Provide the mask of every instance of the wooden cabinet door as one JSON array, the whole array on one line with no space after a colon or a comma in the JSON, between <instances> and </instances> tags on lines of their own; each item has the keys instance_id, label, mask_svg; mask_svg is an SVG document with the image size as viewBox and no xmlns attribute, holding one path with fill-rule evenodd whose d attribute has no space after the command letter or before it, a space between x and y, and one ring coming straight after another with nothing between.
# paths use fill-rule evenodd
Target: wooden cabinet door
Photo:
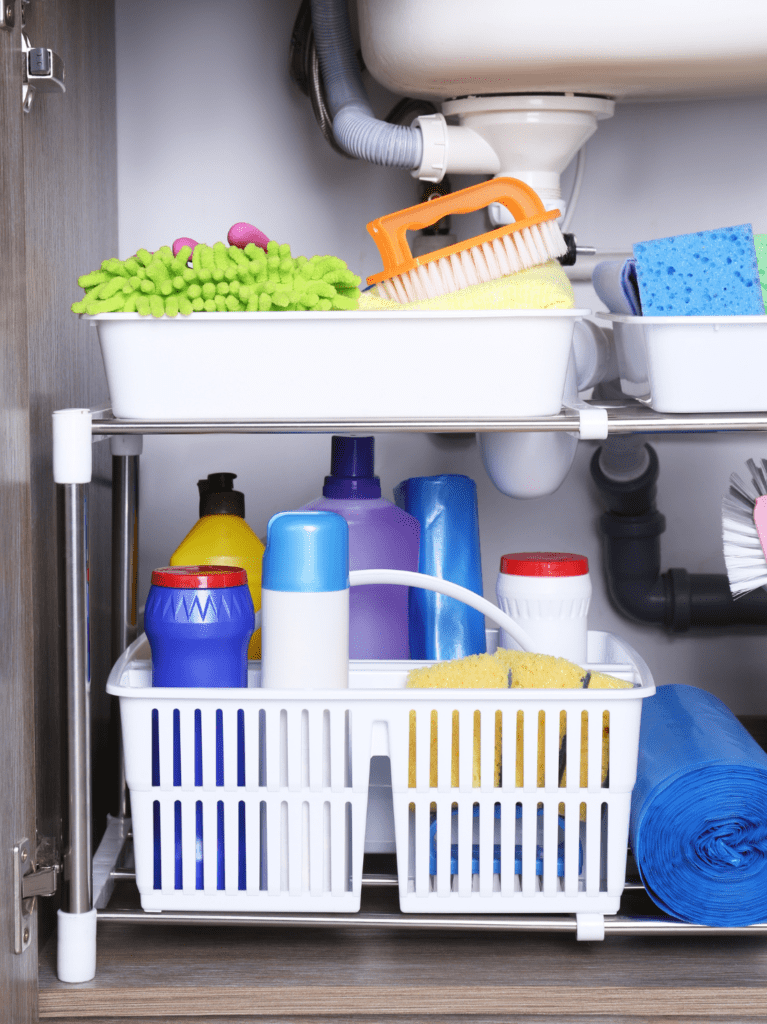
<instances>
[{"instance_id":1,"label":"wooden cabinet door","mask_svg":"<svg viewBox=\"0 0 767 1024\"><path fill-rule=\"evenodd\" d=\"M114 60L114 9L110 0L33 0L25 6L26 32L32 45L51 48L64 60L67 94L37 93L29 113L22 113L22 0L1 0L13 9L14 27L0 29L0 437L0 903L0 1020L23 1024L37 1018L37 935L24 953L14 955L11 904L13 843L27 837L34 851L43 836L62 850L66 816L65 695L62 676L63 640L59 626L57 555L57 502L51 467L51 413L56 408L106 406L108 399L101 358L90 328L71 313L68 306L81 295L75 279L117 252ZM109 648L109 443L96 445L95 480L91 487L92 671L95 695L102 693ZM94 736L97 747L106 747L108 699L94 697ZM51 932L57 900L48 899L39 914L43 940ZM105 807L96 795L97 814L102 818Z\"/></svg>"}]
</instances>

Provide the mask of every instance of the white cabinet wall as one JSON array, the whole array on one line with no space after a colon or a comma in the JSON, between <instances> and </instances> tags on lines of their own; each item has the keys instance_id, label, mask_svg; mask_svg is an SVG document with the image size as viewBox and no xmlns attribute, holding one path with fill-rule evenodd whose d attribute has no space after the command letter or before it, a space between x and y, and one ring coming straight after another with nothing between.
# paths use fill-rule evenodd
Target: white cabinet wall
<instances>
[{"instance_id":1,"label":"white cabinet wall","mask_svg":"<svg viewBox=\"0 0 767 1024\"><path fill-rule=\"evenodd\" d=\"M209 243L224 238L231 223L246 219L298 253L327 252L342 256L363 277L379 269L378 254L364 227L370 218L414 203L419 187L407 173L343 159L325 143L315 125L309 103L288 78L287 51L298 0L219 0L214 4L200 0L116 0L119 256L124 259L142 245L152 250L184 234ZM581 241L603 251L628 251L633 241L751 221L756 232L767 232L767 98L620 106L588 144L586 176L572 227ZM556 495L526 502L500 495L486 476L477 447L470 439L438 440L425 435L378 435L375 460L385 495L404 477L454 471L472 476L478 483L485 595L492 598L499 558L504 551L544 548L575 550L589 556L594 582L591 625L621 634L644 655L658 683L683 682L703 686L726 701L739 715L767 713L763 634L668 636L657 628L629 623L613 611L605 593L597 521L602 509L587 470L594 443L581 443L571 474ZM229 437L146 437L142 462L140 591L145 596L152 567L164 564L197 517L197 479L215 470L237 472L250 525L261 536L271 514L315 498L330 467L328 436L253 436ZM692 572L723 572L719 506L730 475L750 457L766 455L763 434L649 437L661 460L658 505L668 520L662 543L663 570L678 565ZM397 99L368 82L373 106L382 117ZM577 305L599 306L590 286L576 285ZM483 230L478 214L459 225L463 238ZM255 377L254 394L271 382ZM563 180L567 194L572 167ZM455 178L457 186L476 180Z\"/></svg>"}]
</instances>

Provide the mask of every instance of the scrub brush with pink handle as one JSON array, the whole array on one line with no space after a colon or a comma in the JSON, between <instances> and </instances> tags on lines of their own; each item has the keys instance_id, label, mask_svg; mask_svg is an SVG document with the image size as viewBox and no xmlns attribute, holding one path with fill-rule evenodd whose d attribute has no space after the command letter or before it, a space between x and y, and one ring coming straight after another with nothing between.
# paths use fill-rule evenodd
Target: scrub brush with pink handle
<instances>
[{"instance_id":1,"label":"scrub brush with pink handle","mask_svg":"<svg viewBox=\"0 0 767 1024\"><path fill-rule=\"evenodd\" d=\"M761 460L761 467L751 458L746 464L751 476L751 482L745 482L735 473L731 474L729 493L722 501L722 525L724 556L730 588L734 598L740 597L762 586L767 586L767 460Z\"/></svg>"}]
</instances>

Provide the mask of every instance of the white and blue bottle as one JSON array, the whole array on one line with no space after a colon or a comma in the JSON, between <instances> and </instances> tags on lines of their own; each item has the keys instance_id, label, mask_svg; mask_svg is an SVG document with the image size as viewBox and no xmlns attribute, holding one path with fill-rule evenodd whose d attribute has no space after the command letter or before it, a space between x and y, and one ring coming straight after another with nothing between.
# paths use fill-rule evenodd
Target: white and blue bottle
<instances>
[{"instance_id":1,"label":"white and blue bottle","mask_svg":"<svg viewBox=\"0 0 767 1024\"><path fill-rule=\"evenodd\" d=\"M348 525L340 515L325 511L280 512L269 520L262 578L262 687L277 689L338 689L348 687L349 655L349 554Z\"/></svg>"}]
</instances>

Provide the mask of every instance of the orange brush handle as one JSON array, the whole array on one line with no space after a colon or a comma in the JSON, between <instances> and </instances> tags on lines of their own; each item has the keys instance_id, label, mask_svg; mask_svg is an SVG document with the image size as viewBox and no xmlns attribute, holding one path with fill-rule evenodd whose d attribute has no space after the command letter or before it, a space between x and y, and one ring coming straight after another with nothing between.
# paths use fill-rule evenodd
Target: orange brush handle
<instances>
[{"instance_id":1,"label":"orange brush handle","mask_svg":"<svg viewBox=\"0 0 767 1024\"><path fill-rule=\"evenodd\" d=\"M494 202L500 203L508 209L515 221L543 219L546 215L546 211L537 193L522 181L507 177L499 177L376 219L367 224L367 229L378 247L385 271L376 277L388 278L401 272L402 267L413 263L413 257L407 241L406 232L410 230L420 230L435 223L447 215L469 213L485 207Z\"/></svg>"}]
</instances>

